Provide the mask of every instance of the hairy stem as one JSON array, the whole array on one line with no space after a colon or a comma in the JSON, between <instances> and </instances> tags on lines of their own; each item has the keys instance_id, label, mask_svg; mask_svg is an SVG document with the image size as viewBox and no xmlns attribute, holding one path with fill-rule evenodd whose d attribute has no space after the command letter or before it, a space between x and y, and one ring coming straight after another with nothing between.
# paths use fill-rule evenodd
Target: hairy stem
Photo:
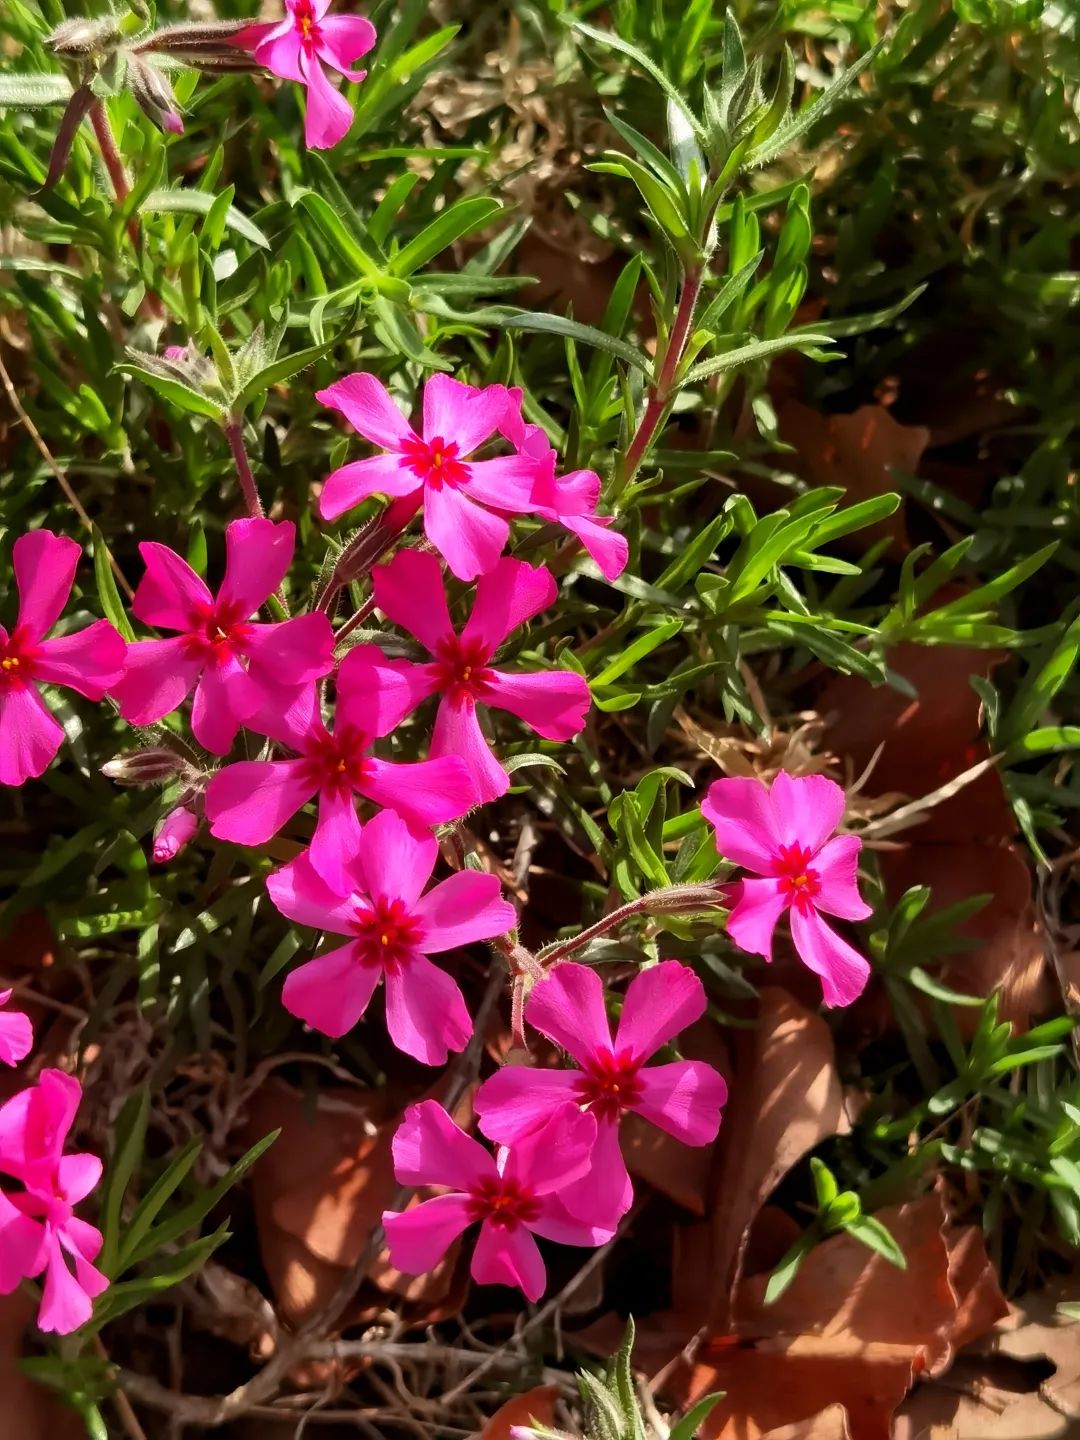
<instances>
[{"instance_id":1,"label":"hairy stem","mask_svg":"<svg viewBox=\"0 0 1080 1440\"><path fill-rule=\"evenodd\" d=\"M262 517L265 513L259 497L257 488L244 443L242 420L233 417L223 426L236 467L238 480L248 515L254 517Z\"/></svg>"},{"instance_id":2,"label":"hairy stem","mask_svg":"<svg viewBox=\"0 0 1080 1440\"><path fill-rule=\"evenodd\" d=\"M105 107L101 100L95 100L90 107L89 115L95 136L118 203L123 205L130 193L130 186ZM128 233L133 245L138 245L140 232L137 218L133 217L128 223Z\"/></svg>"},{"instance_id":3,"label":"hairy stem","mask_svg":"<svg viewBox=\"0 0 1080 1440\"><path fill-rule=\"evenodd\" d=\"M583 949L591 942L617 928L626 920L641 915L668 913L687 913L725 906L725 901L721 887L710 884L672 886L650 892L619 907L579 933L540 952L537 958L545 968L564 960Z\"/></svg>"}]
</instances>

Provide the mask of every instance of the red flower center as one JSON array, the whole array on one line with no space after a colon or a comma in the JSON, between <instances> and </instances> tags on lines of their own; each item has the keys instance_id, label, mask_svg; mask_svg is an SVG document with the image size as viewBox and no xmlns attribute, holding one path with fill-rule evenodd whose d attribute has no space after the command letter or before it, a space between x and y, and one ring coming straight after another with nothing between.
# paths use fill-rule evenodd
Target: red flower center
<instances>
[{"instance_id":1,"label":"red flower center","mask_svg":"<svg viewBox=\"0 0 1080 1440\"><path fill-rule=\"evenodd\" d=\"M0 641L0 694L22 690L33 677L36 660L40 652L40 647L32 641L22 628L17 626L7 641Z\"/></svg>"},{"instance_id":2,"label":"red flower center","mask_svg":"<svg viewBox=\"0 0 1080 1440\"><path fill-rule=\"evenodd\" d=\"M319 27L314 12L311 0L299 0L293 11L295 26L306 49L312 49L319 36Z\"/></svg>"},{"instance_id":3,"label":"red flower center","mask_svg":"<svg viewBox=\"0 0 1080 1440\"><path fill-rule=\"evenodd\" d=\"M591 1109L598 1120L617 1120L623 1111L630 1109L640 1100L643 1090L639 1076L640 1064L627 1049L616 1053L610 1050L600 1050L592 1057L576 1083L576 1092L579 1103Z\"/></svg>"},{"instance_id":4,"label":"red flower center","mask_svg":"<svg viewBox=\"0 0 1080 1440\"><path fill-rule=\"evenodd\" d=\"M781 846L773 859L774 873L789 904L806 913L813 909L812 899L821 891L821 881L818 872L810 866L812 852L797 842L790 845Z\"/></svg>"},{"instance_id":5,"label":"red flower center","mask_svg":"<svg viewBox=\"0 0 1080 1440\"><path fill-rule=\"evenodd\" d=\"M453 635L440 643L436 655L435 670L440 691L457 700L467 697L482 701L491 689L492 671L487 667L488 651L478 639L465 640Z\"/></svg>"},{"instance_id":6,"label":"red flower center","mask_svg":"<svg viewBox=\"0 0 1080 1440\"><path fill-rule=\"evenodd\" d=\"M512 1230L537 1218L541 1207L531 1192L517 1181L503 1177L482 1181L469 1197L470 1214L473 1221L486 1220L501 1228Z\"/></svg>"},{"instance_id":7,"label":"red flower center","mask_svg":"<svg viewBox=\"0 0 1080 1440\"><path fill-rule=\"evenodd\" d=\"M354 929L361 944L361 955L364 964L377 966L385 970L393 970L406 960L417 949L421 930L419 921L410 913L402 900L378 898L368 907L358 910L353 922Z\"/></svg>"},{"instance_id":8,"label":"red flower center","mask_svg":"<svg viewBox=\"0 0 1080 1440\"><path fill-rule=\"evenodd\" d=\"M253 628L246 620L237 602L216 602L212 607L198 607L193 614L191 631L184 637L188 651L197 655L206 663L220 663L244 654Z\"/></svg>"},{"instance_id":9,"label":"red flower center","mask_svg":"<svg viewBox=\"0 0 1080 1440\"><path fill-rule=\"evenodd\" d=\"M311 738L306 749L307 768L306 779L320 790L330 790L345 793L360 789L364 782L368 767L366 753L370 745L369 737L343 723L334 735L324 730Z\"/></svg>"},{"instance_id":10,"label":"red flower center","mask_svg":"<svg viewBox=\"0 0 1080 1440\"><path fill-rule=\"evenodd\" d=\"M437 437L428 442L414 436L406 441L401 452L407 467L422 482L437 489L445 485L456 488L469 479L469 467L459 459L459 448L457 443Z\"/></svg>"}]
</instances>

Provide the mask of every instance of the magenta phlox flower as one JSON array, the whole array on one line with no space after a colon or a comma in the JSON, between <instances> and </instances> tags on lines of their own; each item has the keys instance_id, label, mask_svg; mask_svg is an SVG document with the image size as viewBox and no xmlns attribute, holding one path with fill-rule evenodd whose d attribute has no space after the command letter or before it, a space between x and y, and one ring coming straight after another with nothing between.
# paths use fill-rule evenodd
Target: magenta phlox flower
<instances>
[{"instance_id":1,"label":"magenta phlox flower","mask_svg":"<svg viewBox=\"0 0 1080 1440\"><path fill-rule=\"evenodd\" d=\"M16 786L42 774L56 754L65 735L38 692L40 683L73 689L91 700L99 701L123 674L127 647L122 637L107 620L96 621L80 631L60 637L47 638L67 603L82 549L75 541L42 528L19 536L13 547L13 570L19 597L18 619L10 633L0 625L0 784Z\"/></svg>"},{"instance_id":2,"label":"magenta phlox flower","mask_svg":"<svg viewBox=\"0 0 1080 1440\"><path fill-rule=\"evenodd\" d=\"M732 939L742 949L771 961L773 933L781 916L788 910L794 947L804 963L820 977L826 1005L849 1005L863 990L871 973L868 961L824 922L822 913L848 920L863 920L873 912L859 895L857 869L862 840L855 836L834 834L845 813L845 791L820 774L796 777L780 771L770 788L757 779L725 778L713 782L700 809L715 829L717 848L726 859L762 878L741 880L732 889L733 907L726 927Z\"/></svg>"},{"instance_id":3,"label":"magenta phlox flower","mask_svg":"<svg viewBox=\"0 0 1080 1440\"><path fill-rule=\"evenodd\" d=\"M408 666L417 702L435 693L441 696L430 749L431 756L459 755L470 770L474 803L485 803L507 792L510 777L491 751L477 718L478 707L508 710L544 738L565 742L581 731L592 699L586 680L574 671L509 672L492 667L495 652L511 632L554 602L558 590L549 570L504 556L478 580L472 612L459 635L451 624L440 564L434 554L402 549L389 564L373 571L373 588L377 606L387 617L413 635L433 658L428 664Z\"/></svg>"},{"instance_id":4,"label":"magenta phlox flower","mask_svg":"<svg viewBox=\"0 0 1080 1440\"><path fill-rule=\"evenodd\" d=\"M597 1118L598 1130L592 1166L582 1180L563 1189L564 1204L576 1215L618 1217L629 1208L633 1191L619 1145L619 1121L630 1110L688 1145L706 1145L716 1138L728 1087L719 1072L704 1062L680 1060L648 1067L645 1062L706 1011L706 996L700 980L689 967L670 959L640 971L629 984L613 1040L605 1007L603 984L595 969L574 963L560 963L532 989L525 1010L527 1022L567 1053L580 1068L555 1070L507 1065L483 1083L474 1106L482 1132L492 1140L510 1145L542 1124L554 1106L572 1100Z\"/></svg>"},{"instance_id":5,"label":"magenta phlox flower","mask_svg":"<svg viewBox=\"0 0 1080 1440\"><path fill-rule=\"evenodd\" d=\"M100 1231L74 1215L73 1208L93 1190L102 1175L102 1161L90 1154L63 1154L64 1145L83 1093L79 1081L57 1070L45 1069L36 1083L0 1107L0 1170L20 1181L24 1188L11 1196L0 1191L0 1294L10 1294L22 1280L46 1272L37 1325L42 1331L69 1334L91 1319L93 1299L107 1288L109 1281L93 1264L102 1247Z\"/></svg>"},{"instance_id":6,"label":"magenta phlox flower","mask_svg":"<svg viewBox=\"0 0 1080 1440\"><path fill-rule=\"evenodd\" d=\"M25 1013L18 1011L3 1011L0 1015L0 1062L12 1066L19 1064L31 1050L33 1041L33 1031L31 1021ZM6 1006L14 993L12 988L0 991L0 1007Z\"/></svg>"},{"instance_id":7,"label":"magenta phlox flower","mask_svg":"<svg viewBox=\"0 0 1080 1440\"><path fill-rule=\"evenodd\" d=\"M494 385L478 389L438 373L424 387L422 434L416 434L385 388L372 374L355 373L316 393L322 403L341 412L357 432L383 450L381 454L345 465L327 477L319 506L323 518L330 521L376 493L394 497L415 496L422 500L424 532L458 579L472 580L491 569L504 550L509 534L508 514L530 512L537 464L533 458L518 454L479 460L469 458L499 431L512 398L504 386Z\"/></svg>"},{"instance_id":8,"label":"magenta phlox flower","mask_svg":"<svg viewBox=\"0 0 1080 1440\"><path fill-rule=\"evenodd\" d=\"M352 69L354 63L373 48L377 38L374 26L363 16L328 14L330 0L286 0L287 15L281 20L251 24L231 38L230 45L252 51L255 60L276 76L301 84L308 90L304 140L311 149L332 148L347 134L353 119L353 107L331 83L324 67L328 66L351 81L363 81L367 71Z\"/></svg>"},{"instance_id":9,"label":"magenta phlox flower","mask_svg":"<svg viewBox=\"0 0 1080 1440\"><path fill-rule=\"evenodd\" d=\"M348 938L349 942L298 967L286 979L282 1001L290 1012L324 1034L339 1038L363 1016L380 979L385 982L387 1027L395 1046L427 1064L444 1064L449 1050L462 1050L473 1030L460 988L450 976L430 962L428 956L503 934L517 923L514 907L502 899L498 877L465 869L425 890L439 853L436 838L413 827L391 810L383 810L365 825L346 871L349 889L339 894L326 884L307 851L268 877L267 890L279 911L294 922Z\"/></svg>"},{"instance_id":10,"label":"magenta phlox flower","mask_svg":"<svg viewBox=\"0 0 1080 1440\"><path fill-rule=\"evenodd\" d=\"M388 735L418 703L409 665L388 663L376 646L358 645L343 660L336 679L336 701L332 732L323 720L315 687L308 687L285 712L262 711L248 723L295 753L292 759L240 762L223 767L211 780L205 795L205 811L213 836L246 845L264 844L308 801L318 796L318 819L310 851L311 864L328 885L344 894L351 884L347 864L356 851L361 829L356 810L357 796L390 808L422 828L460 818L473 805L473 789L466 763L455 755L409 763L391 762L368 753L376 739Z\"/></svg>"},{"instance_id":11,"label":"magenta phlox flower","mask_svg":"<svg viewBox=\"0 0 1080 1440\"><path fill-rule=\"evenodd\" d=\"M470 1226L479 1222L480 1230L471 1263L471 1275L478 1283L518 1286L531 1302L540 1299L546 1284L546 1271L534 1235L568 1245L595 1246L606 1242L614 1232L601 1218L575 1218L563 1206L559 1193L588 1171L596 1135L596 1119L571 1103L547 1109L546 1123L495 1157L476 1140L463 1132L434 1099L410 1107L393 1140L396 1179L405 1185L447 1187L447 1192L402 1212L384 1212L383 1219L392 1264L403 1273L423 1273L436 1265L453 1242Z\"/></svg>"},{"instance_id":12,"label":"magenta phlox flower","mask_svg":"<svg viewBox=\"0 0 1080 1440\"><path fill-rule=\"evenodd\" d=\"M281 709L283 693L328 674L333 668L333 633L326 615L316 612L280 622L258 623L252 618L281 584L292 559L296 532L293 523L252 518L235 520L225 528L226 562L224 581L215 597L194 570L170 548L152 541L139 546L146 568L131 609L145 625L179 633L173 638L137 642L128 647L128 669L113 691L122 715L130 724L147 725L174 711L194 687L192 730L199 743L215 754L227 754L241 725L267 703Z\"/></svg>"}]
</instances>

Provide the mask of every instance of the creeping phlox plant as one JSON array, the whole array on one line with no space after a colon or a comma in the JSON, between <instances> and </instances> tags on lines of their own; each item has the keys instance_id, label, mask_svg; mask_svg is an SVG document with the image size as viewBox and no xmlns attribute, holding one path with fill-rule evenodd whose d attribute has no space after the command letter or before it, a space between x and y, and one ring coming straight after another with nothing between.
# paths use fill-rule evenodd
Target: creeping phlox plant
<instances>
[{"instance_id":1,"label":"creeping phlox plant","mask_svg":"<svg viewBox=\"0 0 1080 1440\"><path fill-rule=\"evenodd\" d=\"M20 609L13 631L0 631L0 779L15 786L42 774L64 739L37 686L66 685L97 702L107 696L131 726L159 725L160 746L119 756L102 768L116 778L181 774L182 795L154 835L153 860L168 863L205 824L213 838L263 847L307 804L318 811L308 847L267 876L268 897L286 919L340 940L290 971L281 994L286 1009L318 1032L339 1038L363 1019L382 981L388 1034L401 1052L432 1066L468 1045L474 1024L448 958L463 944L494 940L514 979L516 1040L543 1037L545 1063L506 1065L480 1087L473 1107L490 1152L430 1099L408 1110L392 1147L399 1181L443 1192L383 1219L392 1262L405 1273L430 1269L462 1232L479 1225L471 1272L476 1282L517 1284L532 1301L543 1293L546 1271L534 1238L592 1247L610 1240L633 1200L619 1139L620 1118L631 1111L689 1146L714 1140L728 1089L713 1066L666 1053L706 1010L705 988L690 966L670 959L641 968L618 1001L614 1029L600 973L573 960L575 941L534 957L517 942L515 913L495 875L463 867L431 883L441 857L437 830L507 792L511 777L480 719L489 709L507 712L547 741L568 742L583 729L591 701L587 681L571 669L523 670L498 658L506 639L555 603L558 587L550 570L504 554L515 514L559 519L613 579L626 563L625 544L596 508L600 480L588 472L560 479L550 443L521 417L521 394L498 385L478 389L439 374L426 383L416 430L373 375L352 374L320 393L379 452L336 469L321 490L321 513L332 518L372 496L390 497L382 516L357 533L371 563L370 613L385 623L351 648L329 622L332 576L304 614L287 615L280 594L294 552L294 525L252 514L225 527L225 570L216 594L179 554L156 542L140 546L145 566L130 612L151 634L127 643L108 621L50 639L73 584L80 547L43 529L19 537L13 550ZM868 980L869 965L821 916L853 921L870 913L857 892L858 837L834 834L844 814L844 792L825 777L779 775L770 789L757 780L718 779L701 804L721 854L749 878L697 887L697 907L731 908L727 932L742 949L770 958L772 931L787 910L797 953L820 976L826 1004L850 1004ZM16 1183L0 1200L0 1290L45 1271L40 1326L65 1333L84 1323L107 1280L93 1265L102 1238L73 1212L101 1175L95 1157L62 1153L82 1093L74 1078L49 1069L0 1110L0 1169ZM259 42L275 65L293 68L320 95L321 59L360 45L293 5L297 31L275 27ZM373 748L436 696L428 756L405 763L379 757ZM14 1065L32 1044L27 1017L0 1010L0 1058ZM165 720L181 710L206 759L196 767L170 748ZM425 659L402 659L399 631L412 638Z\"/></svg>"}]
</instances>

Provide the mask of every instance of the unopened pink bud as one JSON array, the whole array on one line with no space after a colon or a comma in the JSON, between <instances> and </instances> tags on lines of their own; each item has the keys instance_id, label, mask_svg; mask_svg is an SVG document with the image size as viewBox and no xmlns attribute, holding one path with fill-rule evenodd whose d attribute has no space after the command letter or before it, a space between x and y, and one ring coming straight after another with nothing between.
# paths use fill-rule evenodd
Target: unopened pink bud
<instances>
[{"instance_id":1,"label":"unopened pink bud","mask_svg":"<svg viewBox=\"0 0 1080 1440\"><path fill-rule=\"evenodd\" d=\"M181 362L187 360L187 347L173 345L165 347L164 354L164 358L168 360Z\"/></svg>"},{"instance_id":2,"label":"unopened pink bud","mask_svg":"<svg viewBox=\"0 0 1080 1440\"><path fill-rule=\"evenodd\" d=\"M174 134L181 134L185 131L182 119L180 115L174 112L164 112L161 117L161 123L164 129Z\"/></svg>"},{"instance_id":3,"label":"unopened pink bud","mask_svg":"<svg viewBox=\"0 0 1080 1440\"><path fill-rule=\"evenodd\" d=\"M101 766L101 773L107 778L121 785L138 786L164 783L188 772L190 768L184 758L168 747L159 746L117 755Z\"/></svg>"},{"instance_id":4,"label":"unopened pink bud","mask_svg":"<svg viewBox=\"0 0 1080 1440\"><path fill-rule=\"evenodd\" d=\"M193 837L197 831L199 822L193 811L185 806L179 806L170 812L159 825L154 835L152 849L152 860L158 864L164 864L174 859Z\"/></svg>"}]
</instances>

